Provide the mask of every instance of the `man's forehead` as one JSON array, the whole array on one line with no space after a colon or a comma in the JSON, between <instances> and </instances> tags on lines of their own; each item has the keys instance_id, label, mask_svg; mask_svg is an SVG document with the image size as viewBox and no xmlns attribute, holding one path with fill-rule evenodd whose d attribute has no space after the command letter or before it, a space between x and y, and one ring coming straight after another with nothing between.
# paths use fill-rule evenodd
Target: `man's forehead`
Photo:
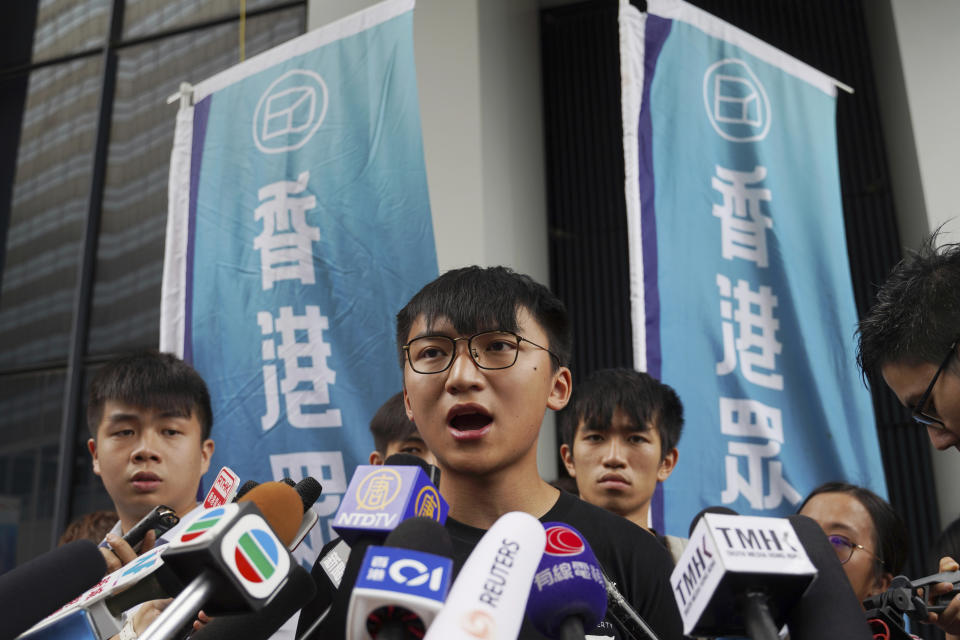
<instances>
[{"instance_id":1,"label":"man's forehead","mask_svg":"<svg viewBox=\"0 0 960 640\"><path fill-rule=\"evenodd\" d=\"M126 417L136 417L140 418L159 417L178 417L189 418L195 413L190 406L180 406L148 407L125 403L118 400L105 400L104 405L103 417L105 420Z\"/></svg>"}]
</instances>

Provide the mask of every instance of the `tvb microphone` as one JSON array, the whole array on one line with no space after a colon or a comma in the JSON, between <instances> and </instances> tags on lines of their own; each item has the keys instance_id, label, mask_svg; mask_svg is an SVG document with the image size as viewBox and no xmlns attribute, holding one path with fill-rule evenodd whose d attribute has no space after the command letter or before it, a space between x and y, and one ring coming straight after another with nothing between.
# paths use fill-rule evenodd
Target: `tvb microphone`
<instances>
[{"instance_id":1,"label":"tvb microphone","mask_svg":"<svg viewBox=\"0 0 960 640\"><path fill-rule=\"evenodd\" d=\"M347 617L347 640L420 640L442 606L452 581L453 561L453 547L449 535L442 525L429 518L419 517L403 521L388 537L384 546L368 546L354 587L351 593Z\"/></svg>"},{"instance_id":2,"label":"tvb microphone","mask_svg":"<svg viewBox=\"0 0 960 640\"><path fill-rule=\"evenodd\" d=\"M775 640L779 629L784 624L788 612L807 589L817 573L790 523L786 519L706 513L696 527L688 545L671 575L671 584L684 626L684 634L690 636L747 636L754 639Z\"/></svg>"},{"instance_id":3,"label":"tvb microphone","mask_svg":"<svg viewBox=\"0 0 960 640\"><path fill-rule=\"evenodd\" d=\"M202 512L163 553L164 562L187 585L168 607L140 636L141 640L171 639L203 609L213 617L261 610L269 604L288 580L292 568L297 565L285 547L284 536L291 540L301 516L301 503L297 494L288 487L293 495L293 505L287 505L285 513L278 504L271 504L271 515L262 514L253 502L238 502Z\"/></svg>"},{"instance_id":4,"label":"tvb microphone","mask_svg":"<svg viewBox=\"0 0 960 640\"><path fill-rule=\"evenodd\" d=\"M583 640L586 631L590 631L603 619L607 606L606 584L598 562L588 543L576 529L564 523L544 523L546 540L544 553L534 576L526 609L526 616L538 631L549 638L560 640Z\"/></svg>"},{"instance_id":5,"label":"tvb microphone","mask_svg":"<svg viewBox=\"0 0 960 640\"><path fill-rule=\"evenodd\" d=\"M287 582L268 605L256 613L228 615L216 617L199 630L190 635L190 640L233 640L240 638L247 640L267 640L288 620L315 595L316 587L312 578L306 570L298 565L294 565Z\"/></svg>"},{"instance_id":6,"label":"tvb microphone","mask_svg":"<svg viewBox=\"0 0 960 640\"><path fill-rule=\"evenodd\" d=\"M817 576L800 600L788 611L786 620L790 633L791 640L819 640L832 637L853 640L871 640L872 635L864 617L864 612L852 588L834 549L819 525L809 517L791 514L788 519L805 551L817 571Z\"/></svg>"},{"instance_id":7,"label":"tvb microphone","mask_svg":"<svg viewBox=\"0 0 960 640\"><path fill-rule=\"evenodd\" d=\"M522 512L511 512L500 517L480 540L466 561L452 587L445 604L427 631L425 640L474 640L478 638L516 638L520 630L533 579L544 552L546 536L543 526L535 517Z\"/></svg>"},{"instance_id":8,"label":"tvb microphone","mask_svg":"<svg viewBox=\"0 0 960 640\"><path fill-rule=\"evenodd\" d=\"M25 631L100 581L106 571L106 563L96 544L88 540L77 540L52 550L19 566L0 576L0 600L3 604L3 613L0 617L0 638L13 638Z\"/></svg>"}]
</instances>

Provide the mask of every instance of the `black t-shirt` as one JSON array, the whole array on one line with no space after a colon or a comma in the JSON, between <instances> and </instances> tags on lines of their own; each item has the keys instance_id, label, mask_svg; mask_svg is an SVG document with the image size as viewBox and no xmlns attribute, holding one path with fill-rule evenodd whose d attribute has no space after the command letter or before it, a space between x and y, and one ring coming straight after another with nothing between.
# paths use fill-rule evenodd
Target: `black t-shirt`
<instances>
[{"instance_id":1,"label":"black t-shirt","mask_svg":"<svg viewBox=\"0 0 960 640\"><path fill-rule=\"evenodd\" d=\"M585 537L606 574L635 610L662 640L683 639L681 619L672 594L669 577L674 565L670 556L654 537L630 521L583 501L561 490L557 503L541 518L541 522L561 522L571 525ZM457 573L486 531L471 527L448 517L446 527L453 541L455 570ZM606 619L587 635L612 637L619 640L631 637L607 613ZM539 640L544 638L534 627L525 620L518 638Z\"/></svg>"}]
</instances>

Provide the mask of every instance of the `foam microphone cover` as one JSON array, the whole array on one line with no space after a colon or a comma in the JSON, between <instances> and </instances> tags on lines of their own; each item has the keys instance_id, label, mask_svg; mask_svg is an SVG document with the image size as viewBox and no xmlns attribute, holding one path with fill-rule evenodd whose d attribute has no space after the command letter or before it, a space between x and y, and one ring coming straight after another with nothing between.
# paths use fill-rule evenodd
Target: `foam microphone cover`
<instances>
[{"instance_id":1,"label":"foam microphone cover","mask_svg":"<svg viewBox=\"0 0 960 640\"><path fill-rule=\"evenodd\" d=\"M314 477L308 476L297 482L294 488L301 499L304 513L313 506L320 497L322 493L322 486Z\"/></svg>"},{"instance_id":2,"label":"foam microphone cover","mask_svg":"<svg viewBox=\"0 0 960 640\"><path fill-rule=\"evenodd\" d=\"M238 501L242 498L254 488L260 484L253 480L248 480L244 482L238 490L234 502Z\"/></svg>"},{"instance_id":3,"label":"foam microphone cover","mask_svg":"<svg viewBox=\"0 0 960 640\"><path fill-rule=\"evenodd\" d=\"M454 550L451 538L445 527L431 518L420 516L402 521L387 537L383 546L401 548L428 553L452 559L454 555Z\"/></svg>"},{"instance_id":4,"label":"foam microphone cover","mask_svg":"<svg viewBox=\"0 0 960 640\"><path fill-rule=\"evenodd\" d=\"M395 453L388 457L384 462L384 466L417 466L421 468L435 487L439 488L440 484L440 469L437 467L428 463L420 457L411 454L403 453Z\"/></svg>"},{"instance_id":5,"label":"foam microphone cover","mask_svg":"<svg viewBox=\"0 0 960 640\"><path fill-rule=\"evenodd\" d=\"M304 512L301 497L294 488L283 482L266 482L258 485L251 490L237 502L251 501L257 506L277 536L283 544L289 546L298 531Z\"/></svg>"},{"instance_id":6,"label":"foam microphone cover","mask_svg":"<svg viewBox=\"0 0 960 640\"><path fill-rule=\"evenodd\" d=\"M739 515L739 513L727 507L721 506L708 506L696 514L691 521L688 531L688 537L690 537L699 522L705 514L712 513L727 515Z\"/></svg>"},{"instance_id":7,"label":"foam microphone cover","mask_svg":"<svg viewBox=\"0 0 960 640\"><path fill-rule=\"evenodd\" d=\"M820 640L824 638L842 638L846 640L872 640L872 633L866 621L863 609L854 592L833 547L820 526L811 518L800 515L790 515L789 519L810 560L818 572L815 579L798 603L788 614L786 621L790 631L790 640Z\"/></svg>"},{"instance_id":8,"label":"foam microphone cover","mask_svg":"<svg viewBox=\"0 0 960 640\"><path fill-rule=\"evenodd\" d=\"M0 638L14 638L99 582L107 572L106 562L96 544L88 540L77 540L48 552L0 576L0 601L3 613L0 617Z\"/></svg>"},{"instance_id":9,"label":"foam microphone cover","mask_svg":"<svg viewBox=\"0 0 960 640\"><path fill-rule=\"evenodd\" d=\"M269 638L300 609L315 596L316 587L310 573L297 564L292 570L287 582L266 607L255 613L226 615L215 618L201 629L190 636L191 640L232 640L238 638L253 640Z\"/></svg>"}]
</instances>

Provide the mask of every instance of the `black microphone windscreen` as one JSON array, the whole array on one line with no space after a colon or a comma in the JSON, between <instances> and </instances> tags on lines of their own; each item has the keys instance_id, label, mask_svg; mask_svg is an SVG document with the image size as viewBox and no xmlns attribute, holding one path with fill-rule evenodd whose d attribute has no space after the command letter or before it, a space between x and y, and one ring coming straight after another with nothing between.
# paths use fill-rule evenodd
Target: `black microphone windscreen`
<instances>
[{"instance_id":1,"label":"black microphone windscreen","mask_svg":"<svg viewBox=\"0 0 960 640\"><path fill-rule=\"evenodd\" d=\"M692 533L696 526L703 517L705 515L709 513L728 515L739 515L735 510L722 506L709 506L697 513L691 521L688 531L688 538Z\"/></svg>"},{"instance_id":2,"label":"black microphone windscreen","mask_svg":"<svg viewBox=\"0 0 960 640\"><path fill-rule=\"evenodd\" d=\"M0 638L14 638L88 589L97 584L106 573L106 562L96 544L89 540L77 540L48 552L0 576L0 601L3 605L3 613L0 617Z\"/></svg>"},{"instance_id":3,"label":"black microphone windscreen","mask_svg":"<svg viewBox=\"0 0 960 640\"><path fill-rule=\"evenodd\" d=\"M253 480L248 480L242 484L237 493L234 499L235 503L237 501L259 484Z\"/></svg>"},{"instance_id":4,"label":"black microphone windscreen","mask_svg":"<svg viewBox=\"0 0 960 640\"><path fill-rule=\"evenodd\" d=\"M322 494L322 485L316 479L311 476L307 476L298 482L294 487L296 491L300 496L303 503L303 507L304 513L313 506Z\"/></svg>"},{"instance_id":5,"label":"black microphone windscreen","mask_svg":"<svg viewBox=\"0 0 960 640\"><path fill-rule=\"evenodd\" d=\"M454 553L453 544L447 529L429 517L419 516L402 521L387 537L383 546L401 548L428 553L453 559Z\"/></svg>"},{"instance_id":6,"label":"black microphone windscreen","mask_svg":"<svg viewBox=\"0 0 960 640\"><path fill-rule=\"evenodd\" d=\"M817 576L804 595L788 614L786 621L790 631L790 640L810 640L826 638L840 638L852 640L872 640L872 635L861 606L852 588L834 549L820 526L811 518L800 515L790 515L789 519L810 560L817 570Z\"/></svg>"},{"instance_id":7,"label":"black microphone windscreen","mask_svg":"<svg viewBox=\"0 0 960 640\"><path fill-rule=\"evenodd\" d=\"M405 453L395 453L390 456L384 461L384 465L395 466L417 466L421 468L435 487L440 487L440 469L417 456Z\"/></svg>"},{"instance_id":8,"label":"black microphone windscreen","mask_svg":"<svg viewBox=\"0 0 960 640\"><path fill-rule=\"evenodd\" d=\"M215 618L195 633L190 636L191 640L231 640L237 638L256 640L269 638L288 620L316 595L316 587L310 573L297 564L292 570L287 582L268 605L260 611L253 613L220 616Z\"/></svg>"}]
</instances>

